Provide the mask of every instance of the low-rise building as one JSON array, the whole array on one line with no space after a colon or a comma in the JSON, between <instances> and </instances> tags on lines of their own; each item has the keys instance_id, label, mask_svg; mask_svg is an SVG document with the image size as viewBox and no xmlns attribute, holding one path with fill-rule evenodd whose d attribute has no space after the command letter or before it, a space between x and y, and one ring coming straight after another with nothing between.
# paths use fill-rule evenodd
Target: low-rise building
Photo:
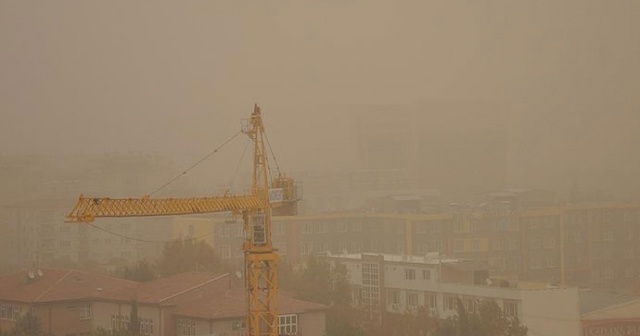
<instances>
[{"instance_id":1,"label":"low-rise building","mask_svg":"<svg viewBox=\"0 0 640 336\"><path fill-rule=\"evenodd\" d=\"M233 335L243 333L246 310L245 294L241 286L233 282L228 274L219 275L207 273L190 272L143 283L74 270L46 269L38 271L25 271L0 277L0 330L10 330L21 315L30 310L41 320L44 331L53 335L88 335L99 328L108 331L128 329L132 308L136 304L140 325L140 334L146 336ZM282 293L280 303L281 334L299 335L304 329L304 335L319 336L325 332L325 306L294 299L286 293Z\"/></svg>"}]
</instances>

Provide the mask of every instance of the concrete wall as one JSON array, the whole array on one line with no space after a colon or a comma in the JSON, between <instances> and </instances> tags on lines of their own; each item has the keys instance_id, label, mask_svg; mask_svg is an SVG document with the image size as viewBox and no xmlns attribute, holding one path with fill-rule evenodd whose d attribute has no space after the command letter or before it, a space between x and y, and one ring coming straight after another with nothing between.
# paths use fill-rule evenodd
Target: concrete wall
<instances>
[{"instance_id":1,"label":"concrete wall","mask_svg":"<svg viewBox=\"0 0 640 336\"><path fill-rule=\"evenodd\" d=\"M218 320L190 319L185 319L189 321L195 322L196 326L195 334L201 336L242 336L246 335L246 330L242 329L234 328L234 325L245 321L244 316L232 319ZM320 311L316 312L311 312L300 314L298 314L298 334L306 336L320 336L324 335L326 327L325 315L326 315L324 311Z\"/></svg>"},{"instance_id":2,"label":"concrete wall","mask_svg":"<svg viewBox=\"0 0 640 336\"><path fill-rule=\"evenodd\" d=\"M298 319L299 327L299 334L306 336L320 336L324 335L326 327L326 315L324 311L320 312L311 312L299 315Z\"/></svg>"},{"instance_id":3,"label":"concrete wall","mask_svg":"<svg viewBox=\"0 0 640 336\"><path fill-rule=\"evenodd\" d=\"M112 329L112 315L129 316L131 311L131 305L129 304L106 302L92 302L92 321L91 325L93 330L100 328L108 330ZM160 309L156 306L138 304L138 314L140 318L151 319L153 322L153 335L156 336L161 335L161 322Z\"/></svg>"},{"instance_id":4,"label":"concrete wall","mask_svg":"<svg viewBox=\"0 0 640 336\"><path fill-rule=\"evenodd\" d=\"M578 288L562 288L557 289L531 290L521 290L522 300L521 322L529 328L529 335L557 335L576 336L580 335L581 329L579 299L579 292Z\"/></svg>"}]
</instances>

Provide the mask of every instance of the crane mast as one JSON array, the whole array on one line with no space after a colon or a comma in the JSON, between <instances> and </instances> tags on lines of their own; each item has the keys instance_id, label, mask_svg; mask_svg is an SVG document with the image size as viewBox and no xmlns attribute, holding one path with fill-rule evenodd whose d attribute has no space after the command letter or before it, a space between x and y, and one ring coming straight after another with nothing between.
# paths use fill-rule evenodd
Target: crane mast
<instances>
[{"instance_id":1,"label":"crane mast","mask_svg":"<svg viewBox=\"0 0 640 336\"><path fill-rule=\"evenodd\" d=\"M242 215L245 234L243 244L247 313L247 336L278 336L278 272L279 256L272 243L271 219L272 215L272 205L281 207L280 214L296 214L296 203L300 196L293 179L279 175L275 180L271 180L266 150L264 126L260 107L255 105L251 117L242 123L242 131L253 141L254 149L252 186L250 195L233 196L227 195L217 197L156 199L148 197L120 199L85 197L81 195L79 201L66 218L71 222L91 222L100 217L123 217L156 216L211 213L229 211Z\"/></svg>"},{"instance_id":2,"label":"crane mast","mask_svg":"<svg viewBox=\"0 0 640 336\"><path fill-rule=\"evenodd\" d=\"M248 313L247 318L247 336L278 336L278 270L279 256L273 248L271 237L271 203L269 199L269 172L265 144L264 127L260 109L256 104L248 126L242 130L251 138L254 144L254 156L252 194L261 199L264 206L257 209L247 210L243 213L244 225L244 232L249 234L243 244Z\"/></svg>"}]
</instances>

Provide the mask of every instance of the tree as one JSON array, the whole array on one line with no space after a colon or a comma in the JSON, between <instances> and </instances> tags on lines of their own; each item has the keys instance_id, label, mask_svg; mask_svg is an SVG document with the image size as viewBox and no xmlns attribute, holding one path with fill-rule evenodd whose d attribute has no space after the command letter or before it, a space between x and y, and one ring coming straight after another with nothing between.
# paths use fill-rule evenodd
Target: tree
<instances>
[{"instance_id":1,"label":"tree","mask_svg":"<svg viewBox=\"0 0 640 336\"><path fill-rule=\"evenodd\" d=\"M151 265L144 259L138 262L135 266L125 266L121 273L123 278L130 280L141 282L145 282L150 281L156 278L155 272Z\"/></svg>"},{"instance_id":2,"label":"tree","mask_svg":"<svg viewBox=\"0 0 640 336\"><path fill-rule=\"evenodd\" d=\"M119 330L115 331L111 330L106 330L102 328L98 328L91 333L91 336L136 336L127 330Z\"/></svg>"},{"instance_id":3,"label":"tree","mask_svg":"<svg viewBox=\"0 0 640 336\"><path fill-rule=\"evenodd\" d=\"M42 328L42 324L39 318L35 315L29 310L25 314L21 316L17 319L13 329L2 335L11 336L45 336L46 334Z\"/></svg>"},{"instance_id":4,"label":"tree","mask_svg":"<svg viewBox=\"0 0 640 336\"><path fill-rule=\"evenodd\" d=\"M294 292L297 298L324 304L330 307L327 312L326 332L330 336L353 336L364 335L360 324L363 319L362 312L351 306L351 288L348 281L347 267L339 263L331 264L326 259L315 256L310 256L302 268L294 269L291 265L283 264L280 268L281 285L284 289L288 289Z\"/></svg>"},{"instance_id":5,"label":"tree","mask_svg":"<svg viewBox=\"0 0 640 336\"><path fill-rule=\"evenodd\" d=\"M228 271L227 266L222 263L216 255L214 249L209 245L203 241L191 240L176 240L165 245L161 259L158 264L158 273L162 276L168 276L189 271L202 271L213 272Z\"/></svg>"},{"instance_id":6,"label":"tree","mask_svg":"<svg viewBox=\"0 0 640 336\"><path fill-rule=\"evenodd\" d=\"M506 315L494 300L485 300L480 302L477 307L477 310L470 312L465 308L459 298L457 308L457 315L441 322L435 333L436 336L527 336L528 332L528 328L521 324L517 317Z\"/></svg>"},{"instance_id":7,"label":"tree","mask_svg":"<svg viewBox=\"0 0 640 336\"><path fill-rule=\"evenodd\" d=\"M128 330L132 335L139 335L140 333L140 322L138 312L137 301L133 300L131 304L131 309Z\"/></svg>"}]
</instances>

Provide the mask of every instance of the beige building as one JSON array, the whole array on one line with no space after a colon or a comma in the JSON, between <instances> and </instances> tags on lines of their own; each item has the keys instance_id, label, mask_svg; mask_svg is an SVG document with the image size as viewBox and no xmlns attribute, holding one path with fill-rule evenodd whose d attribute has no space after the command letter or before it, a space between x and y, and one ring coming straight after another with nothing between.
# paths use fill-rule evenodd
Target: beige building
<instances>
[{"instance_id":1,"label":"beige building","mask_svg":"<svg viewBox=\"0 0 640 336\"><path fill-rule=\"evenodd\" d=\"M506 314L516 316L529 330L529 335L554 335L579 336L581 327L579 300L579 289L570 287L562 288L543 285L504 282L489 278L487 266L472 261L449 258L443 258L436 254L422 257L386 254L348 254L329 256L331 261L340 263L346 266L353 289L354 304L370 311L372 316L383 324L388 314L416 313L420 311L426 311L438 318L446 318L456 314L457 300L461 298L467 309L475 310L479 301L486 300L494 300Z\"/></svg>"},{"instance_id":2,"label":"beige building","mask_svg":"<svg viewBox=\"0 0 640 336\"><path fill-rule=\"evenodd\" d=\"M132 308L135 303L138 311L140 334L146 336L189 336L200 335L231 336L243 332L246 312L245 295L241 284L232 281L228 274L218 275L206 273L186 273L143 283L74 270L45 269L40 271L25 271L0 277L0 330L10 330L19 316L30 310L40 319L45 332L57 335L86 335L98 329L113 331L129 328ZM302 335L321 336L325 330L325 306L294 299L286 293L281 293L280 307L281 335Z\"/></svg>"}]
</instances>

